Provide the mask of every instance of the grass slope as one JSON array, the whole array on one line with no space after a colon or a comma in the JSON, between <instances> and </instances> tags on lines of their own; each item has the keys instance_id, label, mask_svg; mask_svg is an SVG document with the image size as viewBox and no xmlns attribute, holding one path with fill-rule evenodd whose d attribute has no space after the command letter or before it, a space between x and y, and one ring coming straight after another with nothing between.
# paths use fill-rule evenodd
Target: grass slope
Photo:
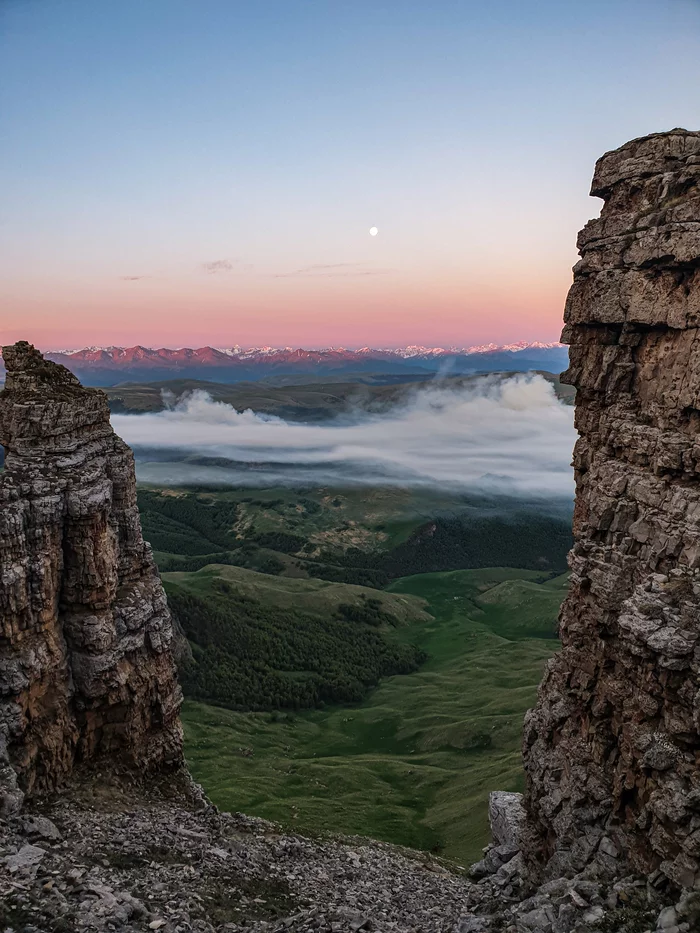
<instances>
[{"instance_id":1,"label":"grass slope","mask_svg":"<svg viewBox=\"0 0 700 933\"><path fill-rule=\"evenodd\" d=\"M566 587L565 575L546 581L537 572L498 568L415 575L394 582L391 593L426 598L434 618L413 622L395 632L399 639L421 646L430 656L418 672L387 678L360 705L294 714L238 713L188 701L183 710L189 765L217 805L277 820L305 832L324 831L355 833L440 852L464 863L477 858L487 839L486 797L491 789L521 790L520 738L523 713L534 700L544 661L556 650L555 618Z\"/></svg>"},{"instance_id":2,"label":"grass slope","mask_svg":"<svg viewBox=\"0 0 700 933\"><path fill-rule=\"evenodd\" d=\"M177 572L164 575L170 610L191 645L191 657L181 665L180 676L186 695L235 710L295 710L322 707L328 703L357 703L386 676L415 671L425 659L422 650L393 636L393 630L408 622L430 618L423 610L423 601L414 596L386 594L365 587L334 584L318 580L281 580L248 570L223 565L189 573Z\"/></svg>"},{"instance_id":3,"label":"grass slope","mask_svg":"<svg viewBox=\"0 0 700 933\"><path fill-rule=\"evenodd\" d=\"M210 591L213 577L234 585L239 593L268 607L283 609L293 608L318 615L334 615L342 604L361 605L361 600L369 598L379 601L384 612L390 613L402 625L425 623L433 618L426 610L425 599L415 595L381 591L372 588L313 579L302 579L269 575L238 567L226 565L210 565L197 572L169 572L161 575L165 581L185 587L204 596Z\"/></svg>"}]
</instances>

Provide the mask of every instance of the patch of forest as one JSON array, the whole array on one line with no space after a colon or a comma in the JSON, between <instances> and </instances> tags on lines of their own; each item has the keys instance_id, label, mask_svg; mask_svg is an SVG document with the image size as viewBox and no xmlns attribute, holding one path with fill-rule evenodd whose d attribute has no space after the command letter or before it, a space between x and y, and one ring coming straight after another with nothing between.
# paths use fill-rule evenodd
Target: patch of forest
<instances>
[{"instance_id":1,"label":"patch of forest","mask_svg":"<svg viewBox=\"0 0 700 933\"><path fill-rule=\"evenodd\" d=\"M313 613L295 604L282 608L251 597L229 582L211 575L207 581L196 580L194 588L165 581L170 609L192 648L192 658L181 667L181 681L187 696L237 710L295 710L322 706L328 703L356 703L385 676L415 671L427 656L420 648L391 638L384 630L400 623L378 600L366 597L347 603L340 602L331 613Z\"/></svg>"},{"instance_id":2,"label":"patch of forest","mask_svg":"<svg viewBox=\"0 0 700 933\"><path fill-rule=\"evenodd\" d=\"M143 488L138 495L144 533L158 555L160 571L195 571L211 563L228 564L271 574L290 573L333 581L382 588L398 577L420 573L499 566L556 572L566 571L566 556L572 544L570 517L567 513L510 504L466 504L426 519L416 516L406 534L395 540L377 530L386 528L388 523L357 525L368 533L366 546L348 545L343 537L349 526L339 499L312 493L296 494L286 490L283 497L262 499L247 495L234 501L219 493L190 491L167 495ZM404 515L396 514L394 523L407 522ZM248 521L241 520L244 510Z\"/></svg>"}]
</instances>

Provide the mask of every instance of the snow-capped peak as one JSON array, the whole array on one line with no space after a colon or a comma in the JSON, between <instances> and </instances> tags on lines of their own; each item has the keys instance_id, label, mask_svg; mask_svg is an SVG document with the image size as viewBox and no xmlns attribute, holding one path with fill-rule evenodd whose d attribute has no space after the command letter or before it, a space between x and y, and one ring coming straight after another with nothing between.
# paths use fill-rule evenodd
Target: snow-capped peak
<instances>
[{"instance_id":1,"label":"snow-capped peak","mask_svg":"<svg viewBox=\"0 0 700 933\"><path fill-rule=\"evenodd\" d=\"M396 348L375 348L367 346L356 349L340 347L328 347L321 349L290 347L259 346L246 348L236 344L228 347L201 347L196 349L185 347L172 348L135 346L127 348L114 346L96 346L50 351L50 354L86 360L93 354L106 354L114 361L156 356L162 361L172 354L185 354L190 357L199 358L207 354L218 354L231 359L232 365L236 361L246 361L282 359L291 355L321 360L325 357L364 358L418 360L430 360L444 357L502 353L525 353L529 350L554 350L563 346L556 342L519 341L503 345L491 343L458 347L428 347L420 345L412 345Z\"/></svg>"}]
</instances>

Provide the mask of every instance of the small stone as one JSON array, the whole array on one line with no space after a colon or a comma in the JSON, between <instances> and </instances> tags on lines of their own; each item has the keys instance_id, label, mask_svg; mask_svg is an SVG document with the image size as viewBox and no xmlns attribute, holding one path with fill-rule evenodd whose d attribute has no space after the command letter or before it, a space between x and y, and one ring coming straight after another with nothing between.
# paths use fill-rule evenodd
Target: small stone
<instances>
[{"instance_id":1,"label":"small stone","mask_svg":"<svg viewBox=\"0 0 700 933\"><path fill-rule=\"evenodd\" d=\"M24 832L31 837L45 839L49 841L60 841L62 837L60 832L54 823L49 819L45 817L37 815L33 815L24 820L23 826Z\"/></svg>"},{"instance_id":2,"label":"small stone","mask_svg":"<svg viewBox=\"0 0 700 933\"><path fill-rule=\"evenodd\" d=\"M164 919L159 918L154 920L149 923L149 929L154 930L158 930L164 926L166 922Z\"/></svg>"},{"instance_id":3,"label":"small stone","mask_svg":"<svg viewBox=\"0 0 700 933\"><path fill-rule=\"evenodd\" d=\"M520 836L525 824L526 816L523 804L523 795L518 793L494 791L489 794L489 821L494 842L498 846L504 845L516 849L520 847Z\"/></svg>"},{"instance_id":4,"label":"small stone","mask_svg":"<svg viewBox=\"0 0 700 933\"><path fill-rule=\"evenodd\" d=\"M546 907L537 907L518 916L518 920L525 928L533 933L539 933L539 931L551 928L552 917Z\"/></svg>"},{"instance_id":5,"label":"small stone","mask_svg":"<svg viewBox=\"0 0 700 933\"><path fill-rule=\"evenodd\" d=\"M613 858L617 859L619 856L619 850L613 841L608 837L604 835L599 845L599 851Z\"/></svg>"},{"instance_id":6,"label":"small stone","mask_svg":"<svg viewBox=\"0 0 700 933\"><path fill-rule=\"evenodd\" d=\"M217 847L213 847L208 850L209 854L213 855L218 858L222 859L226 859L229 857L229 853L225 850Z\"/></svg>"},{"instance_id":7,"label":"small stone","mask_svg":"<svg viewBox=\"0 0 700 933\"><path fill-rule=\"evenodd\" d=\"M192 839L200 841L206 840L209 838L207 833L189 830L184 827L177 827L176 832L180 835Z\"/></svg>"},{"instance_id":8,"label":"small stone","mask_svg":"<svg viewBox=\"0 0 700 933\"><path fill-rule=\"evenodd\" d=\"M663 909L658 916L656 925L658 930L667 930L677 925L678 919L675 907L670 906Z\"/></svg>"},{"instance_id":9,"label":"small stone","mask_svg":"<svg viewBox=\"0 0 700 933\"><path fill-rule=\"evenodd\" d=\"M486 928L486 922L484 918L476 916L469 916L460 918L455 929L455 933L483 933Z\"/></svg>"},{"instance_id":10,"label":"small stone","mask_svg":"<svg viewBox=\"0 0 700 933\"><path fill-rule=\"evenodd\" d=\"M7 868L11 873L18 871L30 870L37 867L46 854L45 850L39 847L29 844L23 846L16 854L5 857L4 861Z\"/></svg>"},{"instance_id":11,"label":"small stone","mask_svg":"<svg viewBox=\"0 0 700 933\"><path fill-rule=\"evenodd\" d=\"M368 918L364 917L356 917L350 921L349 925L350 929L353 933L357 933L357 931L363 930L368 928L370 922Z\"/></svg>"},{"instance_id":12,"label":"small stone","mask_svg":"<svg viewBox=\"0 0 700 933\"><path fill-rule=\"evenodd\" d=\"M573 888L569 892L569 896L572 903L576 906L580 908L584 908L589 906L588 901L583 897Z\"/></svg>"}]
</instances>

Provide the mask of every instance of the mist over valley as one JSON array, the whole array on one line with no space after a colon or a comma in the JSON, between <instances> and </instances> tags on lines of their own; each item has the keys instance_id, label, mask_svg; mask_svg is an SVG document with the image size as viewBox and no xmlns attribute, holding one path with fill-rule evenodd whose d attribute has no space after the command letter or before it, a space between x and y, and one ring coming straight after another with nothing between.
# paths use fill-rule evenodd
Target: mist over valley
<instances>
[{"instance_id":1,"label":"mist over valley","mask_svg":"<svg viewBox=\"0 0 700 933\"><path fill-rule=\"evenodd\" d=\"M384 485L570 500L574 492L569 466L575 437L572 408L557 399L553 386L538 374L484 377L456 384L427 383L385 401L381 411L347 406L344 413L319 423L304 423L249 409L241 411L197 388L178 398L163 392L163 410L138 414L111 414L115 430L136 450L138 479L150 483L269 486L286 485L373 486Z\"/></svg>"}]
</instances>

